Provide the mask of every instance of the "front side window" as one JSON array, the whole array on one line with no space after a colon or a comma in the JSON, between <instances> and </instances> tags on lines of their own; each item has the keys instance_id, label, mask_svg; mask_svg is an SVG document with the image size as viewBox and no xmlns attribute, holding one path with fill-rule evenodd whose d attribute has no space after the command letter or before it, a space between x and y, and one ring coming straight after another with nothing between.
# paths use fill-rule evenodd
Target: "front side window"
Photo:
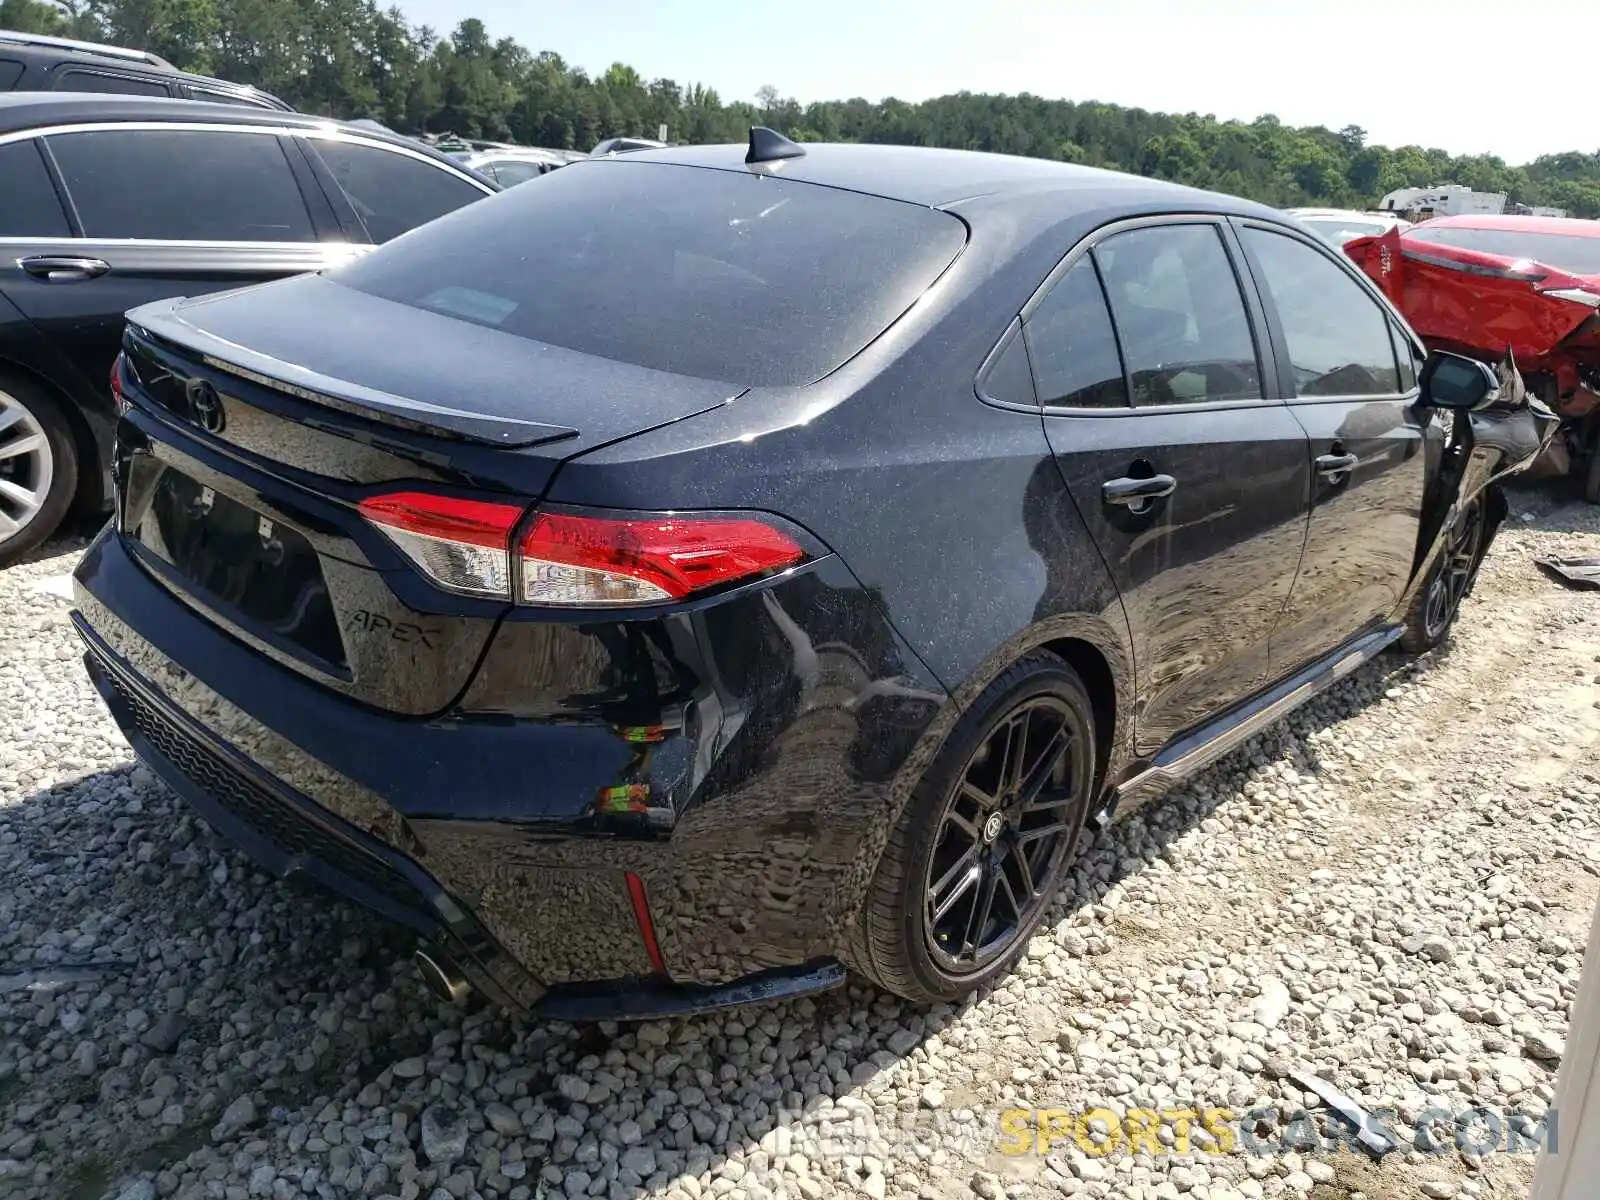
<instances>
[{"instance_id":1,"label":"front side window","mask_svg":"<svg viewBox=\"0 0 1600 1200\"><path fill-rule=\"evenodd\" d=\"M371 145L330 139L316 139L313 144L345 193L375 243L384 242L485 196L485 192L460 176L430 162Z\"/></svg>"},{"instance_id":2,"label":"front side window","mask_svg":"<svg viewBox=\"0 0 1600 1200\"><path fill-rule=\"evenodd\" d=\"M1263 391L1251 327L1235 275L1218 229L1212 224L1173 224L1134 229L1108 237L1093 248L1123 351L1136 406L1262 399Z\"/></svg>"},{"instance_id":3,"label":"front side window","mask_svg":"<svg viewBox=\"0 0 1600 1200\"><path fill-rule=\"evenodd\" d=\"M1318 250L1290 236L1249 227L1241 234L1263 275L1263 282L1279 314L1298 396L1347 396L1395 394L1400 391L1389 318L1379 305L1352 277Z\"/></svg>"},{"instance_id":4,"label":"front side window","mask_svg":"<svg viewBox=\"0 0 1600 1200\"><path fill-rule=\"evenodd\" d=\"M1073 407L1127 407L1128 399L1121 359L1106 302L1093 260L1085 256L1066 271L1027 320L1024 330L1038 398L1046 406Z\"/></svg>"},{"instance_id":5,"label":"front side window","mask_svg":"<svg viewBox=\"0 0 1600 1200\"><path fill-rule=\"evenodd\" d=\"M815 381L848 360L891 325L930 287L966 244L966 227L958 218L928 207L772 176L662 164L623 157L575 163L545 176L536 187L515 187L450 214L326 276L358 291L565 349L636 366L751 387L801 385Z\"/></svg>"},{"instance_id":6,"label":"front side window","mask_svg":"<svg viewBox=\"0 0 1600 1200\"><path fill-rule=\"evenodd\" d=\"M265 133L186 130L111 129L55 135L47 140L89 238L195 241L310 242L316 238L306 205L277 137Z\"/></svg>"},{"instance_id":7,"label":"front side window","mask_svg":"<svg viewBox=\"0 0 1600 1200\"><path fill-rule=\"evenodd\" d=\"M32 139L0 145L0 237L70 237L71 231L36 142Z\"/></svg>"},{"instance_id":8,"label":"front side window","mask_svg":"<svg viewBox=\"0 0 1600 1200\"><path fill-rule=\"evenodd\" d=\"M522 160L500 160L487 165L489 173L503 186L511 186L525 182L541 175L544 169L540 164Z\"/></svg>"}]
</instances>

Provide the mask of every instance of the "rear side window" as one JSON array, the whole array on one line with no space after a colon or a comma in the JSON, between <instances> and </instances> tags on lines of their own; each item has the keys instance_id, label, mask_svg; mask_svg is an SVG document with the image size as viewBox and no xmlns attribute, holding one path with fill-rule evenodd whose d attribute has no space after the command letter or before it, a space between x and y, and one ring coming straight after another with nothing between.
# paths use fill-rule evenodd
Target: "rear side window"
<instances>
[{"instance_id":1,"label":"rear side window","mask_svg":"<svg viewBox=\"0 0 1600 1200\"><path fill-rule=\"evenodd\" d=\"M23 73L23 64L17 61L0 59L0 91L12 90Z\"/></svg>"},{"instance_id":2,"label":"rear side window","mask_svg":"<svg viewBox=\"0 0 1600 1200\"><path fill-rule=\"evenodd\" d=\"M1025 323L1024 330L1038 397L1045 406L1080 407L1126 407L1128 399L1120 354L1102 289L1093 260L1086 256L1068 269Z\"/></svg>"},{"instance_id":3,"label":"rear side window","mask_svg":"<svg viewBox=\"0 0 1600 1200\"><path fill-rule=\"evenodd\" d=\"M525 161L503 160L498 162L487 164L488 171L502 186L512 186L537 177L543 173L544 168L539 164Z\"/></svg>"},{"instance_id":4,"label":"rear side window","mask_svg":"<svg viewBox=\"0 0 1600 1200\"><path fill-rule=\"evenodd\" d=\"M252 99L236 94L190 86L188 90L191 99L204 102L246 107L257 109L264 107Z\"/></svg>"},{"instance_id":5,"label":"rear side window","mask_svg":"<svg viewBox=\"0 0 1600 1200\"><path fill-rule=\"evenodd\" d=\"M1454 225L1420 225L1406 232L1406 240L1439 244L1514 259L1534 259L1572 274L1600 274L1600 237L1586 229L1594 223L1573 221L1574 233L1565 233L1511 229L1485 229Z\"/></svg>"},{"instance_id":6,"label":"rear side window","mask_svg":"<svg viewBox=\"0 0 1600 1200\"><path fill-rule=\"evenodd\" d=\"M54 90L61 91L158 96L171 96L172 92L166 83L161 81L75 69L70 69L55 75Z\"/></svg>"},{"instance_id":7,"label":"rear side window","mask_svg":"<svg viewBox=\"0 0 1600 1200\"><path fill-rule=\"evenodd\" d=\"M486 193L457 175L426 161L373 146L334 140L317 139L313 145L338 181L365 226L373 242L381 243L483 197Z\"/></svg>"},{"instance_id":8,"label":"rear side window","mask_svg":"<svg viewBox=\"0 0 1600 1200\"><path fill-rule=\"evenodd\" d=\"M0 237L70 237L71 231L35 140L31 140L0 145Z\"/></svg>"},{"instance_id":9,"label":"rear side window","mask_svg":"<svg viewBox=\"0 0 1600 1200\"><path fill-rule=\"evenodd\" d=\"M1211 224L1177 225L1138 228L1105 238L1094 250L1121 342L1136 406L1261 399L1263 392L1251 328L1236 278L1218 230Z\"/></svg>"},{"instance_id":10,"label":"rear side window","mask_svg":"<svg viewBox=\"0 0 1600 1200\"><path fill-rule=\"evenodd\" d=\"M961 251L966 226L950 214L886 199L751 173L683 167L619 158L579 162L545 176L536 187L516 187L460 211L331 274L332 278L364 292L587 354L669 372L751 386L800 385L814 381L849 359L905 312Z\"/></svg>"},{"instance_id":11,"label":"rear side window","mask_svg":"<svg viewBox=\"0 0 1600 1200\"><path fill-rule=\"evenodd\" d=\"M1298 396L1389 395L1400 391L1389 317L1378 304L1351 276L1319 251L1289 236L1249 227L1241 235L1263 274L1265 284L1280 317Z\"/></svg>"},{"instance_id":12,"label":"rear side window","mask_svg":"<svg viewBox=\"0 0 1600 1200\"><path fill-rule=\"evenodd\" d=\"M109 129L52 136L49 142L88 237L169 240L277 242L310 242L316 239L305 203L277 137L269 134L243 132Z\"/></svg>"}]
</instances>

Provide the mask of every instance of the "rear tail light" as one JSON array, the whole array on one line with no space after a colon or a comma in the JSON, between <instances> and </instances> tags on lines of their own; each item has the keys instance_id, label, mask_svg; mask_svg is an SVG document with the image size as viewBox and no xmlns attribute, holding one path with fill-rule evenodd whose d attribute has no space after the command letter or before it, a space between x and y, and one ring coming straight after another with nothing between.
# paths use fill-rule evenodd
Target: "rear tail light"
<instances>
[{"instance_id":1,"label":"rear tail light","mask_svg":"<svg viewBox=\"0 0 1600 1200\"><path fill-rule=\"evenodd\" d=\"M448 497L422 492L397 492L371 497L359 503L360 512L437 585L464 594L512 600L514 571L522 578L515 600L528 605L582 608L635 606L679 601L703 591L781 571L807 559L805 548L775 525L753 516L721 514L599 515L567 511L540 511L517 543L513 562L512 540L526 512L522 505Z\"/></svg>"},{"instance_id":2,"label":"rear tail light","mask_svg":"<svg viewBox=\"0 0 1600 1200\"><path fill-rule=\"evenodd\" d=\"M521 543L523 602L542 605L621 606L680 600L696 592L792 566L805 558L802 548L780 531L758 520L743 518L707 518L677 515L643 518L615 518L541 513Z\"/></svg>"},{"instance_id":3,"label":"rear tail light","mask_svg":"<svg viewBox=\"0 0 1600 1200\"><path fill-rule=\"evenodd\" d=\"M509 599L512 590L508 545L525 509L519 505L470 500L417 492L400 492L371 497L359 503L361 514L379 529L432 580L448 590L465 594Z\"/></svg>"},{"instance_id":4,"label":"rear tail light","mask_svg":"<svg viewBox=\"0 0 1600 1200\"><path fill-rule=\"evenodd\" d=\"M122 384L122 369L125 359L123 354L119 352L112 364L109 377L110 391L119 415L125 413L128 407Z\"/></svg>"}]
</instances>

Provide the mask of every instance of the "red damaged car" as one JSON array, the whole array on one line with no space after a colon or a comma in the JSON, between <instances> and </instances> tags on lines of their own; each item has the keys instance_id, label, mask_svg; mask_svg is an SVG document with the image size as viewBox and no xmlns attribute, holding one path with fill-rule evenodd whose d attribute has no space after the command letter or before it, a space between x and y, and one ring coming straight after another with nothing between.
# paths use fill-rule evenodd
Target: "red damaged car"
<instances>
[{"instance_id":1,"label":"red damaged car","mask_svg":"<svg viewBox=\"0 0 1600 1200\"><path fill-rule=\"evenodd\" d=\"M1430 349L1465 353L1494 364L1511 355L1530 390L1563 417L1563 435L1553 439L1533 474L1581 473L1586 499L1600 504L1600 273L1600 221L1567 218L1473 215L1432 219L1408 229L1352 240L1343 248L1389 296Z\"/></svg>"}]
</instances>

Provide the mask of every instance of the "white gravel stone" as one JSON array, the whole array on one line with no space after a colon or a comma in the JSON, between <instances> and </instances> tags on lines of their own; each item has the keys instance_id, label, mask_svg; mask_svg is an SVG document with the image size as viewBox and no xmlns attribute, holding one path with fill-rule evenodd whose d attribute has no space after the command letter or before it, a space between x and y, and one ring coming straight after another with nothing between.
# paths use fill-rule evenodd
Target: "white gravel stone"
<instances>
[{"instance_id":1,"label":"white gravel stone","mask_svg":"<svg viewBox=\"0 0 1600 1200\"><path fill-rule=\"evenodd\" d=\"M1197 1125L1183 1154L1169 1122L1158 1132L1165 1154L1087 1156L1068 1135L1041 1161L995 1155L1006 1110L1209 1106L1322 1108L1286 1076L1311 1069L1375 1108L1517 1107L1536 1118L1549 1102L1598 879L1578 863L1600 867L1600 720L1594 707L1600 615L1589 594L1564 591L1532 567L1533 554L1600 554L1600 510L1526 491L1511 501L1539 513L1503 529L1446 654L1372 663L1201 775L1097 838L1013 976L968 1004L920 1010L855 983L823 997L697 1019L584 1029L438 1005L418 984L405 935L347 905L272 881L230 850L132 756L85 675L59 590L38 586L71 568L71 548L0 572L0 1091L0 1188L40 1198L79 1193L79 1163L114 1164L98 1194L126 1200L372 1197L522 1200L560 1195L611 1200L817 1200L854 1194L890 1200L1029 1200L1047 1195L1256 1200L1358 1186L1334 1159L1206 1153ZM1513 1155L1455 1157L1383 1165L1395 1196L1523 1195Z\"/></svg>"}]
</instances>

